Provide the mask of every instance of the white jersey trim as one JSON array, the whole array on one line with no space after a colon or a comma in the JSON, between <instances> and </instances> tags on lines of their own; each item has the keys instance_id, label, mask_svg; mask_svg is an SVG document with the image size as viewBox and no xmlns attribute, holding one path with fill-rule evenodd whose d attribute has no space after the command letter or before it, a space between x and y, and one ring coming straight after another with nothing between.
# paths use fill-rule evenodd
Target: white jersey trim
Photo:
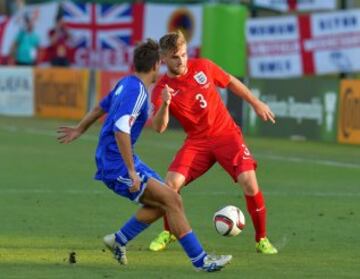
<instances>
[{"instance_id":1,"label":"white jersey trim","mask_svg":"<svg viewBox=\"0 0 360 279\"><path fill-rule=\"evenodd\" d=\"M131 125L130 120L131 116L129 115L124 115L118 119L115 123L115 126L121 131L125 133L130 134L131 129Z\"/></svg>"},{"instance_id":2,"label":"white jersey trim","mask_svg":"<svg viewBox=\"0 0 360 279\"><path fill-rule=\"evenodd\" d=\"M133 116L137 116L142 107L147 96L146 95L143 85L140 83L139 82L140 87L139 91L139 95L138 96L135 104L132 113Z\"/></svg>"},{"instance_id":3,"label":"white jersey trim","mask_svg":"<svg viewBox=\"0 0 360 279\"><path fill-rule=\"evenodd\" d=\"M140 84L139 82L140 87L139 90L139 94L136 101L132 112L131 115L124 115L119 118L115 123L115 126L120 130L125 133L130 134L131 132L131 128L133 124L138 116L141 109L147 97L144 87L141 82Z\"/></svg>"}]
</instances>

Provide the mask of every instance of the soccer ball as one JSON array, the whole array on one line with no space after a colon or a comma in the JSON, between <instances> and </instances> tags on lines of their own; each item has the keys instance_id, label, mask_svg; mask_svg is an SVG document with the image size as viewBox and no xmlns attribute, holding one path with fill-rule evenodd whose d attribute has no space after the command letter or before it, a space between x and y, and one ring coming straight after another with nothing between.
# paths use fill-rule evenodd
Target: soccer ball
<instances>
[{"instance_id":1,"label":"soccer ball","mask_svg":"<svg viewBox=\"0 0 360 279\"><path fill-rule=\"evenodd\" d=\"M223 236L235 236L239 234L243 229L245 225L245 219L244 215L241 210L237 207L235 206L229 205L215 212L213 219L216 231Z\"/></svg>"}]
</instances>

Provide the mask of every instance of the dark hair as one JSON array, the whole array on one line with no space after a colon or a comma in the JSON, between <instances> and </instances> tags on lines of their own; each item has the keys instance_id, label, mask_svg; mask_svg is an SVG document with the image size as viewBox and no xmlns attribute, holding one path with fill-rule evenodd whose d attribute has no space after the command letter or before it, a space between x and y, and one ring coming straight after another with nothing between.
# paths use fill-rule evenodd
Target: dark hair
<instances>
[{"instance_id":1,"label":"dark hair","mask_svg":"<svg viewBox=\"0 0 360 279\"><path fill-rule=\"evenodd\" d=\"M153 67L160 61L159 44L155 41L151 39L147 39L147 40L143 42L138 44L135 48L134 52L133 61L136 73L137 72L143 72L145 73L150 72Z\"/></svg>"},{"instance_id":2,"label":"dark hair","mask_svg":"<svg viewBox=\"0 0 360 279\"><path fill-rule=\"evenodd\" d=\"M61 6L60 6L58 10L55 18L55 22L57 22L61 21L64 17L64 11Z\"/></svg>"},{"instance_id":3,"label":"dark hair","mask_svg":"<svg viewBox=\"0 0 360 279\"><path fill-rule=\"evenodd\" d=\"M169 51L176 52L179 48L181 46L184 44L186 44L186 40L183 34L180 30L175 31L177 32L170 32L161 37L159 43L160 41L160 48L162 53L165 53Z\"/></svg>"},{"instance_id":4,"label":"dark hair","mask_svg":"<svg viewBox=\"0 0 360 279\"><path fill-rule=\"evenodd\" d=\"M29 13L25 13L24 16L24 20L26 24L31 24L32 23L32 19L30 14Z\"/></svg>"}]
</instances>

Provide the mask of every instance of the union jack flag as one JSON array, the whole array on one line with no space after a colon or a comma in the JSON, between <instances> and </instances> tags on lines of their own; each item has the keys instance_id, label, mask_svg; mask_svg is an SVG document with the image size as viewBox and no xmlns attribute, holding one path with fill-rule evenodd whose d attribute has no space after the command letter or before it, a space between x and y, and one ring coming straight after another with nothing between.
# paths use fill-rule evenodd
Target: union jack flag
<instances>
[{"instance_id":1,"label":"union jack flag","mask_svg":"<svg viewBox=\"0 0 360 279\"><path fill-rule=\"evenodd\" d=\"M76 48L74 56L75 64L82 66L86 66L100 68L123 68L124 64L130 64L129 53L133 45L142 39L143 25L143 4L106 4L76 3L68 1L62 4L64 19L72 36L72 41Z\"/></svg>"}]
</instances>

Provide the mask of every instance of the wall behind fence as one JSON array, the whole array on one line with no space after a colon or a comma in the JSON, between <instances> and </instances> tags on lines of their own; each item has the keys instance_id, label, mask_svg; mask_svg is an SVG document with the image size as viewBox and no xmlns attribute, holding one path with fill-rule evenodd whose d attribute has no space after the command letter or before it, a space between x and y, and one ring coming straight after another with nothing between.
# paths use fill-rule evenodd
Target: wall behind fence
<instances>
[{"instance_id":1,"label":"wall behind fence","mask_svg":"<svg viewBox=\"0 0 360 279\"><path fill-rule=\"evenodd\" d=\"M341 81L339 109L340 113L339 118L338 139L340 143L360 144L360 80L345 80Z\"/></svg>"},{"instance_id":2,"label":"wall behind fence","mask_svg":"<svg viewBox=\"0 0 360 279\"><path fill-rule=\"evenodd\" d=\"M268 104L276 115L276 125L262 121L247 104L230 92L224 91L224 100L231 114L237 123L242 126L245 134L255 136L261 136L305 139L356 144L360 144L360 80L341 80L336 77L316 78L304 78L280 80L250 80L249 86L253 93ZM111 91L119 79L128 73L124 72L97 71L90 75L91 71L87 70L59 68L2 67L1 67L0 68L0 115L13 116L37 116L47 118L79 120L87 113L90 104L96 104ZM174 121L170 127L178 127ZM96 90L95 94L89 93ZM91 81L90 76L94 77Z\"/></svg>"},{"instance_id":3,"label":"wall behind fence","mask_svg":"<svg viewBox=\"0 0 360 279\"><path fill-rule=\"evenodd\" d=\"M263 122L247 105L246 122L246 133L256 136L268 136L319 140L336 142L339 80L336 78L300 78L298 79L274 80L250 80L250 87L254 94L267 103L276 115L277 122L274 126L271 122Z\"/></svg>"},{"instance_id":4,"label":"wall behind fence","mask_svg":"<svg viewBox=\"0 0 360 279\"><path fill-rule=\"evenodd\" d=\"M82 118L87 113L89 89L89 70L64 69L62 68L37 68L34 73L35 89L35 100L36 115L41 117L52 118L57 118L77 120Z\"/></svg>"},{"instance_id":5,"label":"wall behind fence","mask_svg":"<svg viewBox=\"0 0 360 279\"><path fill-rule=\"evenodd\" d=\"M33 96L34 92L33 87L33 69L25 67L0 67L0 114L11 116L32 116L34 113L34 107Z\"/></svg>"}]
</instances>

